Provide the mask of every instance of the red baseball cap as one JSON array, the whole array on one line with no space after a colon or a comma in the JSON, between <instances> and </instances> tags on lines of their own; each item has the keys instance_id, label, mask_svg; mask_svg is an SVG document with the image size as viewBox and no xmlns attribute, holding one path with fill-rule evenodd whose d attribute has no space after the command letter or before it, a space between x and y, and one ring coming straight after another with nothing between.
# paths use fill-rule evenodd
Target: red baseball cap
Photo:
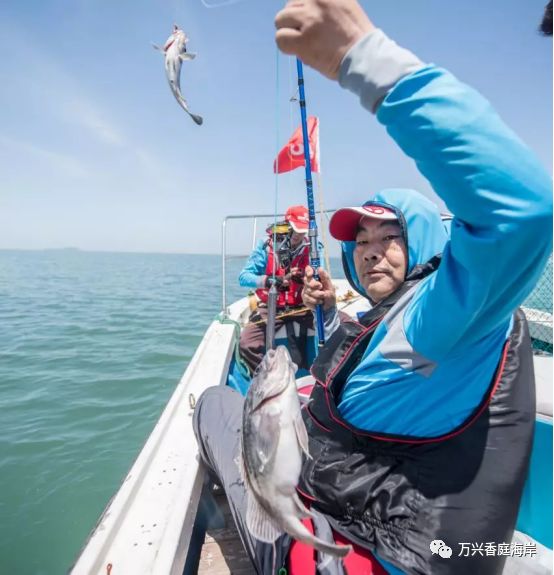
<instances>
[{"instance_id":1,"label":"red baseball cap","mask_svg":"<svg viewBox=\"0 0 554 575\"><path fill-rule=\"evenodd\" d=\"M309 214L308 210L305 206L299 205L297 206L292 206L287 209L285 216L285 220L289 222L294 231L298 233L307 233L309 226Z\"/></svg>"},{"instance_id":2,"label":"red baseball cap","mask_svg":"<svg viewBox=\"0 0 554 575\"><path fill-rule=\"evenodd\" d=\"M392 209L379 205L371 204L366 206L341 208L334 213L329 222L329 231L334 238L343 241L355 241L360 220L365 217L374 219L385 220L397 220L397 215Z\"/></svg>"}]
</instances>

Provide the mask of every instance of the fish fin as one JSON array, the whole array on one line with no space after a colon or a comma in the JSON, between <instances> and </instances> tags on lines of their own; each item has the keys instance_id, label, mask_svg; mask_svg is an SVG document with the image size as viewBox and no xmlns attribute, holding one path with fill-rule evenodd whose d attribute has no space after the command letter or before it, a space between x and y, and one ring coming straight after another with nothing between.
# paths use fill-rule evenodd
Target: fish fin
<instances>
[{"instance_id":1,"label":"fish fin","mask_svg":"<svg viewBox=\"0 0 554 575\"><path fill-rule=\"evenodd\" d=\"M311 455L309 453L309 441L307 431L300 411L299 410L294 420L294 426L297 438L300 446L302 450L309 459L311 459Z\"/></svg>"},{"instance_id":2,"label":"fish fin","mask_svg":"<svg viewBox=\"0 0 554 575\"><path fill-rule=\"evenodd\" d=\"M179 56L181 60L182 61L186 61L195 59L196 55L196 53L191 53L187 52L185 53L181 53Z\"/></svg>"},{"instance_id":3,"label":"fish fin","mask_svg":"<svg viewBox=\"0 0 554 575\"><path fill-rule=\"evenodd\" d=\"M261 506L254 495L251 491L247 491L247 504L246 523L249 530L253 537L262 542L268 543L272 543L283 533L269 515Z\"/></svg>"},{"instance_id":4,"label":"fish fin","mask_svg":"<svg viewBox=\"0 0 554 575\"><path fill-rule=\"evenodd\" d=\"M337 559L328 553L320 552L320 557L319 561L317 565L318 570L323 571L334 561L338 560Z\"/></svg>"},{"instance_id":5,"label":"fish fin","mask_svg":"<svg viewBox=\"0 0 554 575\"><path fill-rule=\"evenodd\" d=\"M295 504L297 508L301 514L303 518L312 517L313 515L311 511L305 507L304 503L302 501L296 492L294 492L292 497Z\"/></svg>"},{"instance_id":6,"label":"fish fin","mask_svg":"<svg viewBox=\"0 0 554 575\"><path fill-rule=\"evenodd\" d=\"M243 484L247 486L247 473L244 460L242 449L242 435L239 435L239 444L238 453L234 461L238 467L240 478Z\"/></svg>"},{"instance_id":7,"label":"fish fin","mask_svg":"<svg viewBox=\"0 0 554 575\"><path fill-rule=\"evenodd\" d=\"M187 102L180 92L180 88L175 83L170 81L170 85L172 88L173 93L176 99L180 105L187 113L197 125L203 125L203 117L199 115L193 114L188 108Z\"/></svg>"},{"instance_id":8,"label":"fish fin","mask_svg":"<svg viewBox=\"0 0 554 575\"><path fill-rule=\"evenodd\" d=\"M315 536L313 540L310 544L324 555L323 562L324 565L328 565L330 562L327 557L332 556L330 557L342 558L352 551L353 548L352 545L338 545L326 542L316 537Z\"/></svg>"},{"instance_id":9,"label":"fish fin","mask_svg":"<svg viewBox=\"0 0 554 575\"><path fill-rule=\"evenodd\" d=\"M345 557L352 549L352 545L338 545L334 543L323 540L311 533L299 519L295 517L292 521L286 522L285 521L284 528L289 535L298 541L305 543L313 547L321 552L334 557Z\"/></svg>"}]
</instances>

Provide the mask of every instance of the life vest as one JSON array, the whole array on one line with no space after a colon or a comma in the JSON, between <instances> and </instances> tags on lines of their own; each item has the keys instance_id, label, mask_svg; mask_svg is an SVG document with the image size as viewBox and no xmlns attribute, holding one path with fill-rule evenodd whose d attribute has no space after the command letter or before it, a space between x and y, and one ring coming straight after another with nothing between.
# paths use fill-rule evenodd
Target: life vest
<instances>
[{"instance_id":1,"label":"life vest","mask_svg":"<svg viewBox=\"0 0 554 575\"><path fill-rule=\"evenodd\" d=\"M303 305L301 293L302 295L303 284L290 279L288 290L278 291L277 304L277 308L296 307ZM309 246L307 243L299 254L294 257L290 266L292 268L297 267L303 270L309 263ZM269 240L266 247L268 254L265 275L269 276L273 276L274 252L272 242L273 241ZM262 303L267 303L268 299L268 289L264 288L258 288L256 294ZM275 275L282 277L286 275L286 271L284 267L276 267Z\"/></svg>"},{"instance_id":2,"label":"life vest","mask_svg":"<svg viewBox=\"0 0 554 575\"><path fill-rule=\"evenodd\" d=\"M341 417L337 408L337 399L349 375L358 364L376 328L394 304L409 302L418 281L437 268L438 260L417 268L397 291L367 313L359 322L343 322L321 350L311 370L316 381L309 404L302 412L308 432L310 458L304 460L298 490L328 521L335 532L410 575L434 575L501 574L506 556L476 553L469 557L461 553L462 545L510 543L529 462L534 429L535 405L533 359L526 321L522 311L515 312L513 327L495 373L480 403L466 421L447 434L432 438L385 435L355 428ZM430 543L438 539L453 550L450 559L431 552Z\"/></svg>"}]
</instances>

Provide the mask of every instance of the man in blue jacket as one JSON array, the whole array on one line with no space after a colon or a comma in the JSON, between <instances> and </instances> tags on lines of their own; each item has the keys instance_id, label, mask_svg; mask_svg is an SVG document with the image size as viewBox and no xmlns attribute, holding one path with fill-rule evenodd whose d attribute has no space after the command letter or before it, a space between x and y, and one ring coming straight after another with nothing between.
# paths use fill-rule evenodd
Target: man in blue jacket
<instances>
[{"instance_id":1,"label":"man in blue jacket","mask_svg":"<svg viewBox=\"0 0 554 575\"><path fill-rule=\"evenodd\" d=\"M266 351L266 325L268 313L267 306L269 289L274 282L277 290L275 332L284 326L287 332L287 337L292 357L296 364L307 368L307 346L308 330L313 329L313 317L310 311L306 309L302 301L303 280L305 269L309 262L309 243L307 238L309 222L308 209L303 205L289 207L286 212L284 221L268 228L266 239L259 241L239 275L240 286L255 288L257 304L241 334L239 347L241 355L252 374L261 361ZM299 332L296 336L294 324L298 326Z\"/></svg>"},{"instance_id":2,"label":"man in blue jacket","mask_svg":"<svg viewBox=\"0 0 554 575\"><path fill-rule=\"evenodd\" d=\"M527 147L505 126L484 98L443 69L424 63L375 28L356 0L291 0L276 18L278 46L355 93L427 179L454 215L448 239L436 206L415 191L390 189L374 195L366 204L337 211L330 224L331 233L342 241L343 263L352 286L371 300L374 306L359 322L337 323L332 286L323 269L318 283L307 268L304 302L309 305L324 304L327 340L312 369L316 382L305 416L311 458L304 462L298 490L319 518L327 522L334 532L354 543L355 553L371 552L374 573L403 573L424 575L501 574L506 556L481 553L461 555L461 543L494 544L510 543L529 460L535 416L533 362L525 319L517 309L535 285L552 248L552 181ZM242 399L229 390L214 389L203 394L195 415L195 427L203 458L222 481L240 527L244 495L233 482L232 457L237 455ZM242 528L242 539L261 574L271 569L262 547ZM279 557L286 556L288 541L280 540ZM222 435L229 442L225 450L219 442Z\"/></svg>"}]
</instances>

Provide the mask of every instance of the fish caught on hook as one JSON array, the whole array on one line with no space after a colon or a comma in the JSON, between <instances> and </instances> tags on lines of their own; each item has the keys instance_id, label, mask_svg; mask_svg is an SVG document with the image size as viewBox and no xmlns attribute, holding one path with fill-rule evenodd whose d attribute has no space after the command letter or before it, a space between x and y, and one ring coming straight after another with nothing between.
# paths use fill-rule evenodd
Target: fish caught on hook
<instances>
[{"instance_id":1,"label":"fish caught on hook","mask_svg":"<svg viewBox=\"0 0 554 575\"><path fill-rule=\"evenodd\" d=\"M152 42L154 48L164 55L166 76L172 92L175 98L179 104L197 125L202 125L203 121L202 117L191 112L186 101L181 92L180 80L182 62L192 60L196 57L196 54L187 52L186 48L186 44L189 40L184 31L175 24L171 35L170 35L162 48Z\"/></svg>"}]
</instances>

